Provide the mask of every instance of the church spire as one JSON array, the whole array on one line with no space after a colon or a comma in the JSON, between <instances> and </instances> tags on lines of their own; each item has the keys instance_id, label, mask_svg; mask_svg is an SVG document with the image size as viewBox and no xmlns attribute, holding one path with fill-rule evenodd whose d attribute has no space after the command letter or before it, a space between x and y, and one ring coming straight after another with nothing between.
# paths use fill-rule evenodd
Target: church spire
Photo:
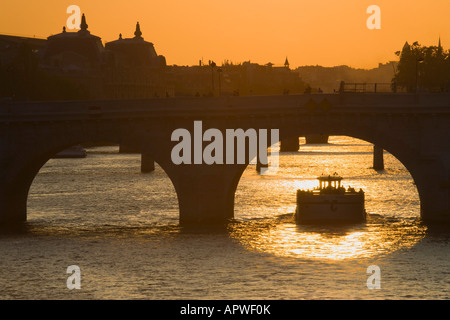
<instances>
[{"instance_id":1,"label":"church spire","mask_svg":"<svg viewBox=\"0 0 450 320\"><path fill-rule=\"evenodd\" d=\"M286 68L289 68L289 62L287 57L286 57L284 65Z\"/></svg>"},{"instance_id":2,"label":"church spire","mask_svg":"<svg viewBox=\"0 0 450 320\"><path fill-rule=\"evenodd\" d=\"M87 30L88 26L86 22L86 18L84 12L82 15L81 25L80 23L80 29L83 30Z\"/></svg>"},{"instance_id":3,"label":"church spire","mask_svg":"<svg viewBox=\"0 0 450 320\"><path fill-rule=\"evenodd\" d=\"M437 48L437 53L439 56L443 56L443 49L441 45L441 39L439 35L438 47Z\"/></svg>"},{"instance_id":4,"label":"church spire","mask_svg":"<svg viewBox=\"0 0 450 320\"><path fill-rule=\"evenodd\" d=\"M140 29L140 25L138 21L136 25L136 30L134 34L135 36L135 38L142 38L141 35L142 37L142 33Z\"/></svg>"},{"instance_id":5,"label":"church spire","mask_svg":"<svg viewBox=\"0 0 450 320\"><path fill-rule=\"evenodd\" d=\"M82 33L89 33L88 29L87 31L88 26L86 22L86 18L84 12L82 15L81 21L80 28L79 32Z\"/></svg>"}]
</instances>

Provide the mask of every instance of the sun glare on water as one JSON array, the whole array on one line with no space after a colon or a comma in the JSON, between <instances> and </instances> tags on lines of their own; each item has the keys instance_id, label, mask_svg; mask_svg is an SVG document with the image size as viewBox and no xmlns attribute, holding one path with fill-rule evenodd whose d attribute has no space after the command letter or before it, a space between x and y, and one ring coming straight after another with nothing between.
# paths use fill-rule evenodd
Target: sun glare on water
<instances>
[{"instance_id":1,"label":"sun glare on water","mask_svg":"<svg viewBox=\"0 0 450 320\"><path fill-rule=\"evenodd\" d=\"M319 260L341 260L367 258L378 255L387 254L414 246L424 237L425 227L397 222L390 224L382 223L360 224L349 226L340 225L334 226L297 225L293 223L278 224L267 226L247 226L242 228L237 236L241 244L251 250L269 253L275 256Z\"/></svg>"}]
</instances>

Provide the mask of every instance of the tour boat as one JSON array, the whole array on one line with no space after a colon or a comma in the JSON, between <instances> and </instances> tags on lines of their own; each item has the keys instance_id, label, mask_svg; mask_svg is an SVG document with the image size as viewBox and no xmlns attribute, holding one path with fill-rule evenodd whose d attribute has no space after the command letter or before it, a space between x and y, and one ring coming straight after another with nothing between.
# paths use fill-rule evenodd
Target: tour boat
<instances>
[{"instance_id":1,"label":"tour boat","mask_svg":"<svg viewBox=\"0 0 450 320\"><path fill-rule=\"evenodd\" d=\"M87 152L86 151L82 146L78 145L76 145L68 148L56 154L53 158L84 158L87 156Z\"/></svg>"},{"instance_id":2,"label":"tour boat","mask_svg":"<svg viewBox=\"0 0 450 320\"><path fill-rule=\"evenodd\" d=\"M365 195L362 189L358 191L350 187L346 188L340 185L343 178L335 173L332 175L323 175L318 177L319 183L319 187L309 190L297 190L297 206L295 214L295 219L297 223L333 222L362 222L366 220L365 201Z\"/></svg>"}]
</instances>

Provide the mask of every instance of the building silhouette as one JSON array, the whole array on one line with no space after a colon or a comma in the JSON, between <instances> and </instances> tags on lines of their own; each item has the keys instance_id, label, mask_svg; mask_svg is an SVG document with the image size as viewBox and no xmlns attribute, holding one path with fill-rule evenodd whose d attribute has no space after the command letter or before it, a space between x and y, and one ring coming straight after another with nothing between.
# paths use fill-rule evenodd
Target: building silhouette
<instances>
[{"instance_id":1,"label":"building silhouette","mask_svg":"<svg viewBox=\"0 0 450 320\"><path fill-rule=\"evenodd\" d=\"M302 93L306 85L297 72L290 69L287 56L283 65L277 66L270 62L265 65L261 65L247 61L236 65L225 60L220 66L213 62L191 66L167 65L165 57L157 54L153 43L144 40L139 22L137 22L133 37L127 38L120 34L117 40L102 43L102 39L89 31L86 17L83 13L79 30L68 32L64 26L62 32L51 36L46 39L0 36L0 66L10 64L17 56L20 50L29 50L29 56L36 60L36 64L39 69L39 74L32 77L20 76L15 83L21 83L33 79L20 94L29 100L58 99L133 99L180 96L258 95L287 94ZM1 96L10 96L15 98L17 94L12 90L1 92ZM47 94L40 95L44 82ZM5 83L10 82L4 74L0 73ZM18 67L16 66L9 74L14 74ZM24 65L23 60L16 65ZM47 81L50 76L51 81Z\"/></svg>"},{"instance_id":2,"label":"building silhouette","mask_svg":"<svg viewBox=\"0 0 450 320\"><path fill-rule=\"evenodd\" d=\"M48 84L49 90L62 91L60 79L65 79L66 90L72 91L72 95L66 95L70 99L78 98L101 99L135 99L155 97L173 96L174 92L166 78L166 62L165 57L157 54L152 43L144 41L139 23L137 23L134 37L125 39L120 36L118 40L107 42L104 46L101 39L89 31L86 17L83 13L79 31L69 33L64 26L62 32L42 39L0 35L0 67L10 72L0 72L3 82L8 82L8 77L15 76L26 62L31 59L36 62L32 69L36 72L38 67L40 73L31 77L36 83L30 83L27 90L20 94L31 100L37 98L32 87L38 87L43 78L54 77L53 85ZM15 93L2 92L2 96L16 97ZM15 82L25 82L27 77L25 75ZM24 50L28 50L26 59L22 58ZM19 62L15 63L20 57Z\"/></svg>"},{"instance_id":3,"label":"building silhouette","mask_svg":"<svg viewBox=\"0 0 450 320\"><path fill-rule=\"evenodd\" d=\"M104 83L104 75L107 65L107 55L100 37L91 34L88 30L85 15L83 14L79 32L67 32L64 26L62 32L48 37L45 46L40 50L39 55L40 65L42 69L50 73L59 75L72 80L79 86L81 86L87 90L91 98L105 98Z\"/></svg>"},{"instance_id":4,"label":"building silhouette","mask_svg":"<svg viewBox=\"0 0 450 320\"><path fill-rule=\"evenodd\" d=\"M199 65L195 66L168 66L175 91L176 96L226 96L238 95L242 96L255 95L298 94L303 92L306 85L298 73L291 70L286 65L280 66L276 66L270 62L265 65L262 65L248 61L236 64L225 60L221 65L214 66L212 63L204 64L200 61Z\"/></svg>"},{"instance_id":5,"label":"building silhouette","mask_svg":"<svg viewBox=\"0 0 450 320\"><path fill-rule=\"evenodd\" d=\"M174 89L169 87L166 70L166 61L165 57L156 53L153 43L145 41L142 35L139 22L137 22L133 38L122 38L122 34L119 35L119 39L106 43L105 48L108 53L108 61L107 76L105 80L105 90L108 97L113 99L128 98L146 98L174 96Z\"/></svg>"}]
</instances>

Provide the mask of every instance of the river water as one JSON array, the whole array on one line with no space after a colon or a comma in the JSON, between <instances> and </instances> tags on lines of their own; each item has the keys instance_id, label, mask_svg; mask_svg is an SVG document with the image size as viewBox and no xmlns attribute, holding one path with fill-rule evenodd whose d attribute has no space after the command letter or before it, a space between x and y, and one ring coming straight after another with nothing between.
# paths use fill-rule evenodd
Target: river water
<instances>
[{"instance_id":1,"label":"river water","mask_svg":"<svg viewBox=\"0 0 450 320\"><path fill-rule=\"evenodd\" d=\"M326 145L301 145L300 152L280 154L280 170L276 175L260 176L251 164L244 173L237 189L235 203L235 220L226 230L188 229L178 227L178 202L173 186L164 171L158 165L153 173L140 174L140 155L118 153L118 147L102 147L90 148L86 159L51 159L41 170L32 185L28 201L28 221L18 230L2 230L0 234L0 299L11 299L276 299L450 299L450 229L446 227L432 227L421 224L418 193L410 174L391 154L385 153L385 171L377 172L372 169L372 146L367 142L347 137L335 137ZM345 226L298 226L293 219L296 190L318 186L316 178L319 174L336 172L345 177L342 184L366 191L367 223ZM67 266L76 265L81 269L81 289L68 290L66 282L68 277ZM368 289L367 280L372 274L366 271L373 264L380 269L380 289Z\"/></svg>"}]
</instances>

